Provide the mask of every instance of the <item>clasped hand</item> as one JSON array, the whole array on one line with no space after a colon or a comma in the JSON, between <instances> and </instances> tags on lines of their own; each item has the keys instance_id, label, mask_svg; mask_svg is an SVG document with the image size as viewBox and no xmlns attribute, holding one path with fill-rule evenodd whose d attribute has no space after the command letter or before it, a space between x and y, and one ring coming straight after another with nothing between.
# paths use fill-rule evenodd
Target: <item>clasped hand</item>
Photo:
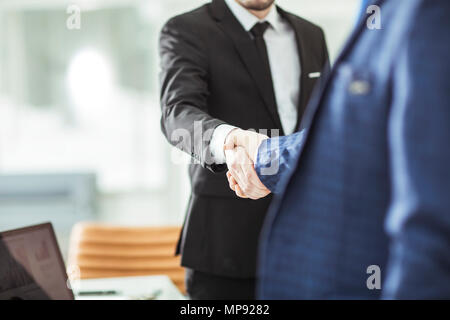
<instances>
[{"instance_id":1,"label":"clasped hand","mask_svg":"<svg viewBox=\"0 0 450 320\"><path fill-rule=\"evenodd\" d=\"M258 149L262 142L268 138L267 136L251 131L246 131L239 129L235 129L228 134L225 143L224 148L228 169L227 176L230 188L235 192L238 197L243 198L248 198L254 200L260 199L265 197L271 193L260 180L254 168L254 164Z\"/></svg>"}]
</instances>

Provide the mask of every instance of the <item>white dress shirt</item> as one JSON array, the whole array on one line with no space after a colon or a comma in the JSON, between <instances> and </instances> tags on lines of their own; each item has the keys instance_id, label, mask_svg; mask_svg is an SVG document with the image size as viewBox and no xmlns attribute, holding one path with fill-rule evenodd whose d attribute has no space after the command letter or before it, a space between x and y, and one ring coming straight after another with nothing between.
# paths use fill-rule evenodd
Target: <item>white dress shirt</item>
<instances>
[{"instance_id":1,"label":"white dress shirt","mask_svg":"<svg viewBox=\"0 0 450 320\"><path fill-rule=\"evenodd\" d=\"M266 18L261 20L256 17L234 0L224 0L234 15L251 37L250 31L258 22L270 22L270 27L265 31L264 38L267 48L274 90L278 111L283 129L286 135L295 132L297 122L301 72L299 57L295 32L289 23L282 18L278 12L274 4ZM222 164L226 162L223 148L225 140L230 131L237 127L224 124L217 127L214 132L210 144L210 149L214 159L217 164ZM252 128L255 129L270 129L268 128Z\"/></svg>"}]
</instances>

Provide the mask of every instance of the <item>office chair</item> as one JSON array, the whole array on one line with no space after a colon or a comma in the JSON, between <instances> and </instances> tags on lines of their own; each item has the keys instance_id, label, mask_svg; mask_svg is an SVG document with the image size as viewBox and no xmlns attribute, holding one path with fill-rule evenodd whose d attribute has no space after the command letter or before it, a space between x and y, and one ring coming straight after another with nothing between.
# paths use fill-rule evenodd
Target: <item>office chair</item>
<instances>
[{"instance_id":1,"label":"office chair","mask_svg":"<svg viewBox=\"0 0 450 320\"><path fill-rule=\"evenodd\" d=\"M181 227L128 227L112 226L94 223L77 223L72 230L69 249L68 270L78 269L80 279L151 275L166 275L171 279L181 292L185 294L184 270L180 265L180 258L174 256L175 248L180 232Z\"/></svg>"}]
</instances>

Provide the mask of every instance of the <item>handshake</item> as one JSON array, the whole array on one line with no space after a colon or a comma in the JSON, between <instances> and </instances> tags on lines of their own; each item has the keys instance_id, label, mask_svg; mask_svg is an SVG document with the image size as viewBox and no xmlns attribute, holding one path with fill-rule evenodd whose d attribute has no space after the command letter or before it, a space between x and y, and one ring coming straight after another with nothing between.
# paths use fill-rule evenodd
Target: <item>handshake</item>
<instances>
[{"instance_id":1,"label":"handshake","mask_svg":"<svg viewBox=\"0 0 450 320\"><path fill-rule=\"evenodd\" d=\"M269 138L268 136L251 131L247 131L240 129L234 129L227 135L224 145L224 151L228 168L227 176L230 188L235 192L238 197L243 198L248 198L254 200L260 199L265 197L271 193L263 184L260 180L255 170L254 165L259 147L263 141Z\"/></svg>"}]
</instances>

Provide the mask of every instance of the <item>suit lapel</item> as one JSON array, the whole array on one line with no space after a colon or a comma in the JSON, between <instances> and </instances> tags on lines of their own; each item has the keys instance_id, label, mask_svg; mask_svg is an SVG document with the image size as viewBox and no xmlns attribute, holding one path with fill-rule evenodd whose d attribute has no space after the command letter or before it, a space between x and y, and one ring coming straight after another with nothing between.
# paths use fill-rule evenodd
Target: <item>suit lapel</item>
<instances>
[{"instance_id":1,"label":"suit lapel","mask_svg":"<svg viewBox=\"0 0 450 320\"><path fill-rule=\"evenodd\" d=\"M212 5L212 13L225 33L230 37L243 62L256 85L265 105L273 120L276 127L282 129L281 121L278 113L271 75L266 73L262 67L263 64L254 42L239 22L234 16L227 6L224 0L213 0Z\"/></svg>"},{"instance_id":2,"label":"suit lapel","mask_svg":"<svg viewBox=\"0 0 450 320\"><path fill-rule=\"evenodd\" d=\"M303 151L308 143L308 139L313 128L314 120L323 104L327 92L334 78L337 68L347 56L357 42L364 30L365 26L365 20L362 18L357 27L353 31L346 43L343 49L326 79L322 79L321 85L313 96L310 102L300 125L299 129L306 129L304 141L298 153L299 155L295 166L298 167L304 153ZM385 0L379 0L375 4L381 7Z\"/></svg>"},{"instance_id":3,"label":"suit lapel","mask_svg":"<svg viewBox=\"0 0 450 320\"><path fill-rule=\"evenodd\" d=\"M310 128L313 123L318 110L321 106L325 97L330 84L333 81L337 68L347 56L357 42L366 27L366 20L361 18L360 18L357 25L354 29L344 46L336 61L328 74L327 78L322 80L323 84L320 89L316 92L305 113L304 119L303 119L301 124L301 128ZM375 5L382 6L385 0L375 0L377 1L372 1ZM305 138L305 142L309 134L309 131Z\"/></svg>"},{"instance_id":4,"label":"suit lapel","mask_svg":"<svg viewBox=\"0 0 450 320\"><path fill-rule=\"evenodd\" d=\"M320 88L316 91L311 100L306 111L299 129L305 129L305 135L304 142L301 146L298 152L298 156L294 165L293 163L294 168L297 168L302 165L300 163L305 153L303 152L308 143L315 117L319 112L320 107L322 107L324 99L336 72L336 66L340 64L347 56L361 35L365 27L365 23L364 19L361 19L349 38L344 46L344 48L336 61L334 66L328 74L327 79L323 78ZM276 199L275 203L272 203L272 211L267 218L266 229L269 230L269 226L273 225L278 217L277 213L280 207L280 205L283 201L287 192L284 192L281 196ZM377 0L376 5L381 6L385 0ZM266 237L270 237L270 232L267 232ZM292 180L293 173L290 178Z\"/></svg>"}]
</instances>

